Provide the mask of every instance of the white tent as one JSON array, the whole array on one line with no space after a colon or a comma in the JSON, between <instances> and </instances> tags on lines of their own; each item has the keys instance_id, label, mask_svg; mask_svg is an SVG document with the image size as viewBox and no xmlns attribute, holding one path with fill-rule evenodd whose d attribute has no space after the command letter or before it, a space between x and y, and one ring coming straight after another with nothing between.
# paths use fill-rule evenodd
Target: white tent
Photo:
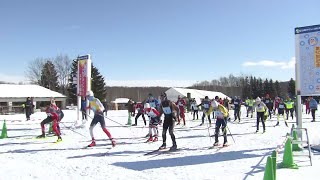
<instances>
[{"instance_id":1,"label":"white tent","mask_svg":"<svg viewBox=\"0 0 320 180\"><path fill-rule=\"evenodd\" d=\"M204 99L206 95L207 97L208 95L209 99L214 99L216 95L217 96L222 99L227 98L230 100L231 100L231 98L220 92L212 91L199 90L195 89L179 88L171 88L166 91L167 97L169 100L173 101L177 101L177 97L180 95L182 97L187 97L188 93L190 93L191 98L196 98L194 99L198 102L196 103L200 103L201 99Z\"/></svg>"}]
</instances>

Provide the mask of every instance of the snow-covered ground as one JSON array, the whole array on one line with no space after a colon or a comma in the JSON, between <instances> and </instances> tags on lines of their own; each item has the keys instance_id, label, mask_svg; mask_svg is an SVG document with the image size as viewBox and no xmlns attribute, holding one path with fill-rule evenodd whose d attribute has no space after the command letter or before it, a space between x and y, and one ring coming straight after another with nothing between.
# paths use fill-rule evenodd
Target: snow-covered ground
<instances>
[{"instance_id":1,"label":"snow-covered ground","mask_svg":"<svg viewBox=\"0 0 320 180\"><path fill-rule=\"evenodd\" d=\"M235 142L228 136L229 147L219 149L207 149L213 144L214 140L208 136L214 134L213 126L208 133L207 125L200 127L196 127L202 120L193 121L190 114L186 114L187 127L176 126L175 133L180 151L160 154L144 155L146 153L156 149L162 144L162 138L157 142L145 144L148 128L143 126L143 122L140 116L137 127L124 127L110 120L113 120L125 125L127 121L127 111L109 111L106 121L108 128L117 142L117 146L113 148L98 124L94 131L98 146L92 149L84 149L90 142L90 138L88 128L78 128L73 131L69 129L74 123L77 116L75 110L66 110L62 123L63 142L55 144L56 137L49 137L43 140L35 139L41 132L39 123L46 115L40 112L32 115L32 121L24 122L24 115L0 115L2 129L2 120L7 119L8 138L0 140L0 179L73 179L77 180L82 179L190 179L226 179L230 180L249 179L262 179L268 155L285 141L285 135L291 131L281 119L280 126L274 127L276 120L275 116L266 122L266 133L255 133L255 119L245 118L245 109L243 109L241 123L228 123L229 128L232 133ZM308 156L294 156L295 162L301 167L297 170L283 169L277 169L277 179L315 179L320 166L320 159L318 151L313 153L313 166L310 165ZM317 122L311 123L311 115L303 115L303 126L308 128L311 144L320 144L319 138L320 118L317 111ZM277 162L282 163L283 149L279 154ZM171 147L171 139L167 133L167 145ZM291 127L295 120L289 120L289 126ZM262 132L262 126L260 122L260 129ZM160 127L160 135L162 132L162 127ZM221 143L222 137L219 137Z\"/></svg>"}]
</instances>

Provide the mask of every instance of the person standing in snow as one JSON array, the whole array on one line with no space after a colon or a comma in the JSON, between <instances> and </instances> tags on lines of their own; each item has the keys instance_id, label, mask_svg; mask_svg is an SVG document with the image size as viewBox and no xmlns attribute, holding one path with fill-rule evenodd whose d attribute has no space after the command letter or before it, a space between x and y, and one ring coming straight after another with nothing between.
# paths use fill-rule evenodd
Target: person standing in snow
<instances>
[{"instance_id":1,"label":"person standing in snow","mask_svg":"<svg viewBox=\"0 0 320 180\"><path fill-rule=\"evenodd\" d=\"M178 99L176 103L177 107L178 105L179 110L179 114L177 118L178 118L178 122L177 125L180 125L180 116L183 120L184 126L186 125L185 118L185 110L186 102L183 98L182 99L180 95L178 95Z\"/></svg>"},{"instance_id":2,"label":"person standing in snow","mask_svg":"<svg viewBox=\"0 0 320 180\"><path fill-rule=\"evenodd\" d=\"M158 126L160 118L160 114L155 108L151 107L149 103L146 103L144 106L144 110L147 115L148 115L149 119L149 140L148 138L147 142L154 142L158 141ZM152 129L154 132L154 138L153 140Z\"/></svg>"},{"instance_id":3,"label":"person standing in snow","mask_svg":"<svg viewBox=\"0 0 320 180\"><path fill-rule=\"evenodd\" d=\"M28 97L25 103L26 120L28 120L26 121L30 120L30 117L32 113L32 105L33 105L30 99L30 97Z\"/></svg>"},{"instance_id":4,"label":"person standing in snow","mask_svg":"<svg viewBox=\"0 0 320 180\"><path fill-rule=\"evenodd\" d=\"M95 139L93 134L93 130L97 123L100 123L102 129L109 138L113 147L117 144L116 143L111 134L107 129L105 123L105 121L103 113L104 108L102 104L99 99L95 98L93 93L90 89L90 91L87 91L86 95L88 100L89 100L89 107L86 108L89 109L93 110L94 114L94 118L93 118L89 129L92 140L91 144L88 145L88 147L92 147L97 145L96 144Z\"/></svg>"},{"instance_id":5,"label":"person standing in snow","mask_svg":"<svg viewBox=\"0 0 320 180\"><path fill-rule=\"evenodd\" d=\"M210 109L208 113L212 112L210 111L215 111L215 115L217 119L216 121L215 134L215 144L214 142L213 146L218 146L219 144L218 137L219 133L219 129L222 128L223 135L224 139L223 146L227 146L227 130L226 132L227 125L227 121L229 114L228 115L228 110L222 105L217 102L216 99L218 99L217 95L213 101L212 101Z\"/></svg>"},{"instance_id":6,"label":"person standing in snow","mask_svg":"<svg viewBox=\"0 0 320 180\"><path fill-rule=\"evenodd\" d=\"M311 97L310 97L306 99L305 102L306 110L306 114L310 114L311 110L310 112L310 101Z\"/></svg>"},{"instance_id":7,"label":"person standing in snow","mask_svg":"<svg viewBox=\"0 0 320 180\"><path fill-rule=\"evenodd\" d=\"M260 120L263 126L263 134L266 130L265 125L265 121L264 116L265 118L265 112L268 111L268 107L263 103L259 97L257 97L256 100L255 109L256 107L257 116L257 120L256 125L257 129L256 132L259 132L259 122Z\"/></svg>"},{"instance_id":8,"label":"person standing in snow","mask_svg":"<svg viewBox=\"0 0 320 180\"><path fill-rule=\"evenodd\" d=\"M191 103L191 108L193 112L193 120L195 120L195 114L197 117L197 119L199 119L198 116L198 107L197 103L195 99L193 99Z\"/></svg>"},{"instance_id":9,"label":"person standing in snow","mask_svg":"<svg viewBox=\"0 0 320 180\"><path fill-rule=\"evenodd\" d=\"M107 116L108 107L108 103L107 99L104 99L102 103L104 107L104 111L102 111L106 114L104 115Z\"/></svg>"},{"instance_id":10,"label":"person standing in snow","mask_svg":"<svg viewBox=\"0 0 320 180\"><path fill-rule=\"evenodd\" d=\"M179 110L179 108L174 103L167 99L167 96L165 92L164 91L161 95L160 116L159 114L159 116L160 118L162 114L164 114L163 131L162 133L163 143L160 147L159 149L165 149L166 147L166 133L169 128L169 133L171 137L173 146L169 149L172 150L173 150L177 149L176 138L175 140L174 129L174 124L175 126L174 117L174 111L178 112Z\"/></svg>"},{"instance_id":11,"label":"person standing in snow","mask_svg":"<svg viewBox=\"0 0 320 180\"><path fill-rule=\"evenodd\" d=\"M146 120L144 114L144 107L142 103L140 102L139 101L136 105L137 114L135 118L135 124L131 125L133 126L137 126L137 121L140 116L142 116L145 126L146 126Z\"/></svg>"},{"instance_id":12,"label":"person standing in snow","mask_svg":"<svg viewBox=\"0 0 320 180\"><path fill-rule=\"evenodd\" d=\"M311 96L310 99L309 107L310 105L310 107L313 120L310 122L315 122L315 111L317 110L318 104L316 100Z\"/></svg>"},{"instance_id":13,"label":"person standing in snow","mask_svg":"<svg viewBox=\"0 0 320 180\"><path fill-rule=\"evenodd\" d=\"M82 114L82 121L85 120L87 120L86 111L86 106L87 108L86 101L85 97L81 97L81 109L80 107Z\"/></svg>"}]
</instances>

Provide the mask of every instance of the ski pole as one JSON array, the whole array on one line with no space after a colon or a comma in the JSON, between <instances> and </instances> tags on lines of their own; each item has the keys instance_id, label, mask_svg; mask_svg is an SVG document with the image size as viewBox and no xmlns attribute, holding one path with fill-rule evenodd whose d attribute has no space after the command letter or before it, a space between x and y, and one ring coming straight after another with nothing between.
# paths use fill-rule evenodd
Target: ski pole
<instances>
[{"instance_id":1,"label":"ski pole","mask_svg":"<svg viewBox=\"0 0 320 180\"><path fill-rule=\"evenodd\" d=\"M71 128L66 126L64 123L60 122L62 125L63 125L69 130L82 136L87 138L88 137L76 131L71 129Z\"/></svg>"},{"instance_id":2,"label":"ski pole","mask_svg":"<svg viewBox=\"0 0 320 180\"><path fill-rule=\"evenodd\" d=\"M109 120L115 123L124 127L129 127L127 126L126 126L120 123L116 122L116 121L104 116L100 114L96 114L103 117L104 117ZM90 116L85 113L86 115L92 119L94 118Z\"/></svg>"},{"instance_id":3,"label":"ski pole","mask_svg":"<svg viewBox=\"0 0 320 180\"><path fill-rule=\"evenodd\" d=\"M228 126L225 118L224 117L224 121L226 125L226 130L227 128L232 138L234 143L236 143L230 130ZM224 131L226 131L225 129Z\"/></svg>"},{"instance_id":4,"label":"ski pole","mask_svg":"<svg viewBox=\"0 0 320 180\"><path fill-rule=\"evenodd\" d=\"M210 131L209 120L209 116L207 116L207 125L208 129L207 127L210 140L210 143L212 143Z\"/></svg>"}]
</instances>

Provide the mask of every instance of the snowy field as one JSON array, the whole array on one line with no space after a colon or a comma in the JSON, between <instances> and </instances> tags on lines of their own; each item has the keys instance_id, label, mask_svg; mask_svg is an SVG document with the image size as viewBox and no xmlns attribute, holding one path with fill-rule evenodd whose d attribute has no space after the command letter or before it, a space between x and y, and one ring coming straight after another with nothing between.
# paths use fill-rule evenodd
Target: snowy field
<instances>
[{"instance_id":1,"label":"snowy field","mask_svg":"<svg viewBox=\"0 0 320 180\"><path fill-rule=\"evenodd\" d=\"M146 155L145 154L158 148L162 143L161 136L158 142L150 143L145 143L147 139L143 137L148 133L148 128L143 126L143 122L140 116L137 127L124 127L106 119L108 128L117 142L117 146L113 148L98 124L94 130L98 146L91 149L83 148L91 142L88 128L80 128L74 129L78 134L68 129L74 124L76 117L76 111L66 109L64 118L61 125L63 142L56 144L56 137L49 137L45 139L35 139L36 136L41 134L40 121L47 116L43 113L32 114L32 121L24 122L24 115L0 115L0 121L1 128L4 119L7 120L8 138L0 140L0 179L11 179L15 180L22 179L72 179L76 180L83 179L150 179L154 180L161 179L226 179L230 180L249 179L263 179L267 157L280 145L284 142L286 134L290 132L290 128L285 126L281 119L280 126L274 127L276 120L275 116L266 122L266 133L262 134L262 126L260 122L260 133L256 134L255 119L245 118L245 109L242 109L242 118L240 123L229 123L228 126L232 133L235 142L228 136L229 147L218 149L208 149L214 142L214 138L208 136L214 134L213 126L208 133L208 126L196 127L202 120L192 120L191 114L186 114L187 127L176 126L175 133L179 150L175 152ZM277 169L277 179L317 179L315 174L320 169L320 158L319 153L313 152L313 166L310 165L308 156L294 156L294 160L299 166L299 170L283 169ZM320 118L317 111L316 118L317 122L311 123L311 115L303 115L303 126L308 128L311 144L320 144L319 138ZM107 117L124 125L127 121L127 111L109 111ZM282 163L283 149L279 154L277 162ZM167 134L167 147L172 145L169 134ZM289 119L289 127L296 121ZM162 127L160 127L160 135L162 132ZM223 138L219 137L221 143Z\"/></svg>"}]
</instances>

